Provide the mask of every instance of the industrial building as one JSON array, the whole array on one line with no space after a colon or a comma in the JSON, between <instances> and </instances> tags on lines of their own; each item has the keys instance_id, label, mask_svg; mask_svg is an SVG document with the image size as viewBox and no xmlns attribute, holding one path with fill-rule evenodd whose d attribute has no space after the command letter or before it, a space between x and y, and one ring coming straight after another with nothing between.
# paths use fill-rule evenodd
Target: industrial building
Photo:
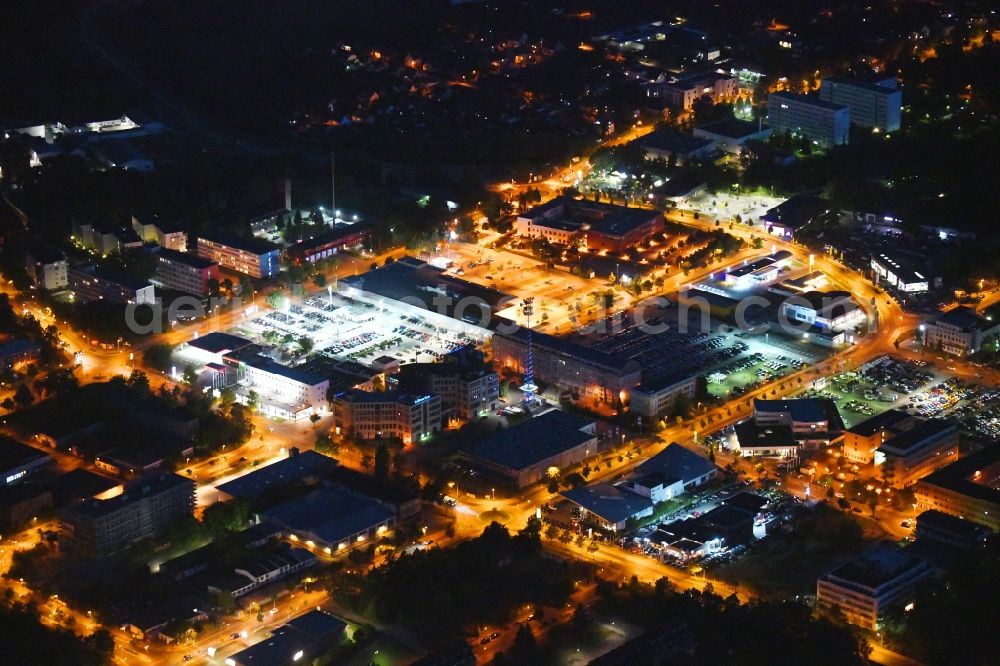
<instances>
[{"instance_id":1,"label":"industrial building","mask_svg":"<svg viewBox=\"0 0 1000 666\"><path fill-rule=\"evenodd\" d=\"M549 476L556 476L569 467L598 452L597 422L555 409L551 409L528 420L505 429L461 452L460 457L505 481L519 488L535 483Z\"/></svg>"}]
</instances>

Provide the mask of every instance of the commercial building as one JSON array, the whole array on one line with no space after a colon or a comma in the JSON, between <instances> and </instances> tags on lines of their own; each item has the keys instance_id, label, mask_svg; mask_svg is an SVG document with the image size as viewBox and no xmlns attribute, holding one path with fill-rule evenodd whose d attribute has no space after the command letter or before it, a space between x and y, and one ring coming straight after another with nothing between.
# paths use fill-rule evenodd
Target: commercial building
<instances>
[{"instance_id":1,"label":"commercial building","mask_svg":"<svg viewBox=\"0 0 1000 666\"><path fill-rule=\"evenodd\" d=\"M687 372L679 372L674 374L657 377L641 383L630 391L630 399L629 406L630 410L637 414L650 419L659 419L670 414L677 404L678 397L683 396L690 401L694 399L697 387L697 375Z\"/></svg>"},{"instance_id":2,"label":"commercial building","mask_svg":"<svg viewBox=\"0 0 1000 666\"><path fill-rule=\"evenodd\" d=\"M907 487L923 477L954 462L958 457L959 430L957 424L939 419L929 419L925 421L917 421L905 430L898 430L875 450L874 462L876 466L881 465L881 475L884 482L895 488Z\"/></svg>"},{"instance_id":3,"label":"commercial building","mask_svg":"<svg viewBox=\"0 0 1000 666\"><path fill-rule=\"evenodd\" d=\"M986 526L995 531L1000 531L1000 446L991 443L985 448L951 464L919 480L914 487L918 510L924 511L933 509Z\"/></svg>"},{"instance_id":4,"label":"commercial building","mask_svg":"<svg viewBox=\"0 0 1000 666\"><path fill-rule=\"evenodd\" d=\"M221 332L212 332L181 344L180 348L184 350L194 359L204 364L224 364L226 356L255 345L251 340L234 335Z\"/></svg>"},{"instance_id":5,"label":"commercial building","mask_svg":"<svg viewBox=\"0 0 1000 666\"><path fill-rule=\"evenodd\" d=\"M759 425L752 418L734 425L735 439L731 448L739 455L743 457L766 457L788 462L798 460L799 455L800 443L793 435L791 427L787 425Z\"/></svg>"},{"instance_id":6,"label":"commercial building","mask_svg":"<svg viewBox=\"0 0 1000 666\"><path fill-rule=\"evenodd\" d=\"M635 470L636 478L648 482L655 480L660 481L659 490L652 492L651 497L656 503L671 499L700 486L716 478L718 470L714 463L676 443L671 443L662 451L641 464ZM657 486L644 486L655 490Z\"/></svg>"},{"instance_id":7,"label":"commercial building","mask_svg":"<svg viewBox=\"0 0 1000 666\"><path fill-rule=\"evenodd\" d=\"M224 662L226 666L288 666L299 663L308 664L328 650L343 642L346 638L347 623L321 610L314 609L269 632L266 638L259 642L226 658Z\"/></svg>"},{"instance_id":8,"label":"commercial building","mask_svg":"<svg viewBox=\"0 0 1000 666\"><path fill-rule=\"evenodd\" d=\"M883 280L892 287L901 292L910 293L926 292L931 287L938 288L941 283L941 277L934 277L926 259L914 253L900 250L891 250L887 249L874 254L871 259L871 266L876 284Z\"/></svg>"},{"instance_id":9,"label":"commercial building","mask_svg":"<svg viewBox=\"0 0 1000 666\"><path fill-rule=\"evenodd\" d=\"M309 238L300 240L288 246L286 253L290 262L297 265L319 261L330 257L346 249L355 248L365 245L371 237L372 225L366 222L359 222L352 224L338 224L333 229Z\"/></svg>"},{"instance_id":10,"label":"commercial building","mask_svg":"<svg viewBox=\"0 0 1000 666\"><path fill-rule=\"evenodd\" d=\"M214 234L201 233L197 239L197 252L198 256L214 261L221 267L257 278L268 278L276 276L279 270L279 248L273 244L258 238L243 239Z\"/></svg>"},{"instance_id":11,"label":"commercial building","mask_svg":"<svg viewBox=\"0 0 1000 666\"><path fill-rule=\"evenodd\" d=\"M166 220L157 215L144 215L140 217L133 215L131 219L132 228L143 241L149 243L154 243L163 248L179 252L187 252L187 233L175 222Z\"/></svg>"},{"instance_id":12,"label":"commercial building","mask_svg":"<svg viewBox=\"0 0 1000 666\"><path fill-rule=\"evenodd\" d=\"M551 409L528 420L505 429L461 452L460 457L520 488L542 480L548 476L556 476L569 467L596 453L598 444L596 422L582 417L555 409Z\"/></svg>"},{"instance_id":13,"label":"commercial building","mask_svg":"<svg viewBox=\"0 0 1000 666\"><path fill-rule=\"evenodd\" d=\"M237 599L265 586L284 579L315 564L317 560L316 556L305 548L294 547L284 543L275 548L249 549L241 553L239 559L226 570L211 576L207 588L209 592L229 594L233 599Z\"/></svg>"},{"instance_id":14,"label":"commercial building","mask_svg":"<svg viewBox=\"0 0 1000 666\"><path fill-rule=\"evenodd\" d=\"M768 125L776 132L786 132L803 137L824 148L847 144L849 140L850 124L851 119L850 110L847 106L822 100L816 97L786 92L774 92L768 97Z\"/></svg>"},{"instance_id":15,"label":"commercial building","mask_svg":"<svg viewBox=\"0 0 1000 666\"><path fill-rule=\"evenodd\" d=\"M749 142L756 141L766 141L771 135L773 130L769 127L758 122L747 121L735 118L729 118L695 127L692 134L695 138L711 141L716 148L724 152L738 155Z\"/></svg>"},{"instance_id":16,"label":"commercial building","mask_svg":"<svg viewBox=\"0 0 1000 666\"><path fill-rule=\"evenodd\" d=\"M782 250L775 253L741 265L730 266L725 272L724 281L737 290L743 290L770 283L776 280L782 267L786 264L791 255L788 251Z\"/></svg>"},{"instance_id":17,"label":"commercial building","mask_svg":"<svg viewBox=\"0 0 1000 666\"><path fill-rule=\"evenodd\" d=\"M916 521L916 540L937 542L963 549L970 549L983 546L993 535L993 531L986 526L935 510L927 510L918 515Z\"/></svg>"},{"instance_id":18,"label":"commercial building","mask_svg":"<svg viewBox=\"0 0 1000 666\"><path fill-rule=\"evenodd\" d=\"M760 222L766 229L768 233L788 239L824 215L830 212L829 202L807 195L797 194L789 199L768 210L760 218Z\"/></svg>"},{"instance_id":19,"label":"commercial building","mask_svg":"<svg viewBox=\"0 0 1000 666\"><path fill-rule=\"evenodd\" d=\"M559 388L574 391L584 396L609 403L630 395L632 389L640 384L642 372L637 362L546 334L532 332L532 343L535 378ZM495 332L492 341L493 362L499 367L523 373L528 341L528 329L519 328L512 333Z\"/></svg>"},{"instance_id":20,"label":"commercial building","mask_svg":"<svg viewBox=\"0 0 1000 666\"><path fill-rule=\"evenodd\" d=\"M965 356L977 353L981 349L983 340L1000 333L1000 322L991 322L979 315L974 308L958 306L939 315L934 319L923 324L923 343L925 347L958 356Z\"/></svg>"},{"instance_id":21,"label":"commercial building","mask_svg":"<svg viewBox=\"0 0 1000 666\"><path fill-rule=\"evenodd\" d=\"M62 289L68 287L68 262L64 253L56 250L46 249L29 252L26 257L26 269L29 277L36 288L41 288L51 291Z\"/></svg>"},{"instance_id":22,"label":"commercial building","mask_svg":"<svg viewBox=\"0 0 1000 666\"><path fill-rule=\"evenodd\" d=\"M422 363L402 365L397 377L401 390L411 393L422 394L428 393L439 397L441 401L442 416L446 420L468 421L496 409L499 398L499 373L482 368L465 367L456 361L443 363Z\"/></svg>"},{"instance_id":23,"label":"commercial building","mask_svg":"<svg viewBox=\"0 0 1000 666\"><path fill-rule=\"evenodd\" d=\"M477 339L491 323L491 315L514 301L513 297L500 291L463 280L427 262L411 257L405 257L359 275L346 277L338 282L340 292L352 297L365 297L371 300L388 299L413 309L415 315L434 325L455 328L455 319L466 324L465 331Z\"/></svg>"},{"instance_id":24,"label":"commercial building","mask_svg":"<svg viewBox=\"0 0 1000 666\"><path fill-rule=\"evenodd\" d=\"M237 367L237 375L242 383L251 387L259 395L259 408L263 412L294 420L307 417L320 410L327 400L329 378L275 362L255 347L247 347L240 351L232 352L225 357L226 363Z\"/></svg>"},{"instance_id":25,"label":"commercial building","mask_svg":"<svg viewBox=\"0 0 1000 666\"><path fill-rule=\"evenodd\" d=\"M272 488L289 484L308 485L317 485L339 464L335 459L312 450L300 452L298 448L293 447L289 451L288 457L258 468L249 473L217 486L215 490L227 497L252 502Z\"/></svg>"},{"instance_id":26,"label":"commercial building","mask_svg":"<svg viewBox=\"0 0 1000 666\"><path fill-rule=\"evenodd\" d=\"M39 450L8 438L0 436L0 488L14 485L23 481L52 462L51 457Z\"/></svg>"},{"instance_id":27,"label":"commercial building","mask_svg":"<svg viewBox=\"0 0 1000 666\"><path fill-rule=\"evenodd\" d=\"M530 238L544 238L553 243L568 244L578 239L581 245L595 252L604 251L615 254L644 241L663 229L663 216L654 211L576 199L568 196L562 196L518 214L516 228L518 235Z\"/></svg>"},{"instance_id":28,"label":"commercial building","mask_svg":"<svg viewBox=\"0 0 1000 666\"><path fill-rule=\"evenodd\" d=\"M912 556L892 545L883 543L876 546L855 560L842 565L822 576L817 580L816 604L818 608L829 610L836 608L849 623L874 631L881 630L881 622L887 613L913 602L917 583L929 576L933 571L926 561Z\"/></svg>"},{"instance_id":29,"label":"commercial building","mask_svg":"<svg viewBox=\"0 0 1000 666\"><path fill-rule=\"evenodd\" d=\"M393 509L373 499L338 486L328 486L313 491L304 496L284 502L263 512L263 516L278 526L289 540L315 551L320 551L328 555L382 538L395 526L396 514Z\"/></svg>"},{"instance_id":30,"label":"commercial building","mask_svg":"<svg viewBox=\"0 0 1000 666\"><path fill-rule=\"evenodd\" d=\"M371 366L348 359L340 359L318 353L297 367L300 371L327 378L329 382L328 395L333 395L354 388L369 391L374 391L376 387L376 378L385 378L385 373Z\"/></svg>"},{"instance_id":31,"label":"commercial building","mask_svg":"<svg viewBox=\"0 0 1000 666\"><path fill-rule=\"evenodd\" d=\"M896 435L909 429L917 422L917 418L901 410L891 409L858 423L844 432L843 453L846 459L854 463L865 465L870 465L874 463L876 450L885 442Z\"/></svg>"},{"instance_id":32,"label":"commercial building","mask_svg":"<svg viewBox=\"0 0 1000 666\"><path fill-rule=\"evenodd\" d=\"M650 498L634 492L624 484L598 483L576 487L561 493L562 497L566 498L580 509L582 520L596 524L599 528L615 532L622 531L629 525L629 521L636 520L653 515L654 504Z\"/></svg>"},{"instance_id":33,"label":"commercial building","mask_svg":"<svg viewBox=\"0 0 1000 666\"><path fill-rule=\"evenodd\" d=\"M695 101L706 97L714 104L736 99L739 92L739 87L736 79L728 75L715 72L685 74L672 81L651 83L645 86L647 97L661 100L668 106L676 110L688 111L692 109Z\"/></svg>"},{"instance_id":34,"label":"commercial building","mask_svg":"<svg viewBox=\"0 0 1000 666\"><path fill-rule=\"evenodd\" d=\"M753 420L760 426L770 426L781 425L789 427L794 438L807 447L814 447L819 444L828 445L837 441L843 436L844 425L834 400L816 398L804 398L800 399L772 400L754 399Z\"/></svg>"},{"instance_id":35,"label":"commercial building","mask_svg":"<svg viewBox=\"0 0 1000 666\"><path fill-rule=\"evenodd\" d=\"M163 287L201 297L208 296L210 291L210 281L219 281L219 268L217 263L194 254L159 247L152 250L151 254L156 263L153 281Z\"/></svg>"},{"instance_id":36,"label":"commercial building","mask_svg":"<svg viewBox=\"0 0 1000 666\"><path fill-rule=\"evenodd\" d=\"M333 395L332 405L335 432L339 435L352 435L364 439L397 438L407 445L426 439L441 429L442 413L441 396L431 394L413 395L398 391L388 391L374 392L352 389Z\"/></svg>"},{"instance_id":37,"label":"commercial building","mask_svg":"<svg viewBox=\"0 0 1000 666\"><path fill-rule=\"evenodd\" d=\"M695 560L711 553L719 552L724 546L724 537L698 518L687 518L660 525L650 537L650 541L657 546L665 556L685 562Z\"/></svg>"},{"instance_id":38,"label":"commercial building","mask_svg":"<svg viewBox=\"0 0 1000 666\"><path fill-rule=\"evenodd\" d=\"M26 339L15 339L0 345L0 370L9 370L16 366L33 361L38 359L41 351L40 347L38 344Z\"/></svg>"},{"instance_id":39,"label":"commercial building","mask_svg":"<svg viewBox=\"0 0 1000 666\"><path fill-rule=\"evenodd\" d=\"M699 161L709 158L715 154L716 150L714 143L710 140L680 133L672 130L657 130L637 140L642 150L644 158L648 160L661 160L681 166L692 161Z\"/></svg>"},{"instance_id":40,"label":"commercial building","mask_svg":"<svg viewBox=\"0 0 1000 666\"><path fill-rule=\"evenodd\" d=\"M70 266L67 272L68 286L76 299L82 302L101 300L125 304L153 304L156 298L154 285L145 280L113 274L94 265L84 265L82 266Z\"/></svg>"},{"instance_id":41,"label":"commercial building","mask_svg":"<svg viewBox=\"0 0 1000 666\"><path fill-rule=\"evenodd\" d=\"M632 521L652 515L656 504L672 499L715 478L717 474L717 467L705 458L673 442L663 450L638 467L630 477L616 484L599 483L578 487L561 494L584 511L583 518L596 522L598 526L611 531L621 531Z\"/></svg>"},{"instance_id":42,"label":"commercial building","mask_svg":"<svg viewBox=\"0 0 1000 666\"><path fill-rule=\"evenodd\" d=\"M127 548L133 542L156 535L180 516L192 514L195 504L195 486L193 481L172 473L157 472L126 485L123 493L110 499L90 500L67 511L63 518L63 528L73 547L83 554L92 557L103 558Z\"/></svg>"},{"instance_id":43,"label":"commercial building","mask_svg":"<svg viewBox=\"0 0 1000 666\"><path fill-rule=\"evenodd\" d=\"M819 98L824 101L847 106L850 110L850 119L852 124L882 132L891 132L901 129L902 92L895 76L867 80L842 76L832 76L823 79L820 87Z\"/></svg>"},{"instance_id":44,"label":"commercial building","mask_svg":"<svg viewBox=\"0 0 1000 666\"><path fill-rule=\"evenodd\" d=\"M792 296L782 301L780 312L791 323L808 324L826 331L843 331L852 330L863 325L866 321L865 311L852 299L851 293L846 291L809 291L798 295Z\"/></svg>"}]
</instances>

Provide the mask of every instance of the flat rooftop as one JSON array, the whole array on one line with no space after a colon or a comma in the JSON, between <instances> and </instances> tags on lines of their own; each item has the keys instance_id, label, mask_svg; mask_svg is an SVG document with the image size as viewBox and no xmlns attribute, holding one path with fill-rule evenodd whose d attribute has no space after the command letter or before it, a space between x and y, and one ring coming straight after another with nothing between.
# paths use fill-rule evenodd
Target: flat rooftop
<instances>
[{"instance_id":1,"label":"flat rooftop","mask_svg":"<svg viewBox=\"0 0 1000 666\"><path fill-rule=\"evenodd\" d=\"M427 310L440 311L437 299L454 299L452 303L444 303L446 313L451 313L458 300L471 299L486 304L493 312L513 297L501 291L469 282L446 273L442 269L412 257L406 257L356 276L345 277L342 282L354 288L397 301L404 301L411 305L421 304ZM469 312L473 309L470 303Z\"/></svg>"},{"instance_id":2,"label":"flat rooftop","mask_svg":"<svg viewBox=\"0 0 1000 666\"><path fill-rule=\"evenodd\" d=\"M49 457L46 453L27 445L22 444L12 439L0 436L0 471L10 470Z\"/></svg>"},{"instance_id":3,"label":"flat rooftop","mask_svg":"<svg viewBox=\"0 0 1000 666\"><path fill-rule=\"evenodd\" d=\"M908 421L912 421L914 417L904 411L896 409L891 409L887 411L869 418L848 429L847 432L864 437L869 437L883 430L890 430Z\"/></svg>"},{"instance_id":4,"label":"flat rooftop","mask_svg":"<svg viewBox=\"0 0 1000 666\"><path fill-rule=\"evenodd\" d=\"M342 488L331 486L314 491L303 497L287 501L263 512L265 516L293 532L310 533L328 544L342 542L358 533L395 518L395 512L373 499L356 494Z\"/></svg>"},{"instance_id":5,"label":"flat rooftop","mask_svg":"<svg viewBox=\"0 0 1000 666\"><path fill-rule=\"evenodd\" d=\"M800 94L789 92L776 92L770 94L768 103L770 106L770 100L783 101L790 101L796 103L805 104L832 111L841 111L850 108L846 106L822 100L817 96Z\"/></svg>"},{"instance_id":6,"label":"flat rooftop","mask_svg":"<svg viewBox=\"0 0 1000 666\"><path fill-rule=\"evenodd\" d=\"M286 458L260 468L231 481L217 486L217 490L233 497L247 499L259 496L272 487L300 481L306 478L324 474L338 465L338 461L332 458L311 450L299 453L296 449L292 449L292 453Z\"/></svg>"},{"instance_id":7,"label":"flat rooftop","mask_svg":"<svg viewBox=\"0 0 1000 666\"><path fill-rule=\"evenodd\" d=\"M180 486L189 486L193 498L195 486L193 481L173 473L160 471L148 475L126 485L123 493L107 500L90 500L70 510L75 514L93 517L98 517L112 513L124 506L138 501L146 497L157 495Z\"/></svg>"},{"instance_id":8,"label":"flat rooftop","mask_svg":"<svg viewBox=\"0 0 1000 666\"><path fill-rule=\"evenodd\" d=\"M201 257L196 254L187 252L182 252L162 247L157 247L152 250L153 255L163 260L182 264L199 269L204 269L218 265L214 261Z\"/></svg>"},{"instance_id":9,"label":"flat rooftop","mask_svg":"<svg viewBox=\"0 0 1000 666\"><path fill-rule=\"evenodd\" d=\"M834 577L869 588L877 588L891 582L895 579L917 567L925 566L925 562L908 554L895 546L884 542L877 545L857 558L840 566L829 572L826 577Z\"/></svg>"},{"instance_id":10,"label":"flat rooftop","mask_svg":"<svg viewBox=\"0 0 1000 666\"><path fill-rule=\"evenodd\" d=\"M806 225L813 220L816 216L829 210L830 205L827 201L811 196L797 194L789 199L765 212L761 219L764 223L777 224L794 230Z\"/></svg>"},{"instance_id":11,"label":"flat rooftop","mask_svg":"<svg viewBox=\"0 0 1000 666\"><path fill-rule=\"evenodd\" d=\"M638 140L642 148L650 148L678 154L691 154L712 146L711 140L696 137L669 130L657 130Z\"/></svg>"},{"instance_id":12,"label":"flat rooftop","mask_svg":"<svg viewBox=\"0 0 1000 666\"><path fill-rule=\"evenodd\" d=\"M696 130L731 139L741 139L771 129L766 125L759 125L757 123L736 118L727 118L725 119L703 125L697 126Z\"/></svg>"},{"instance_id":13,"label":"flat rooftop","mask_svg":"<svg viewBox=\"0 0 1000 666\"><path fill-rule=\"evenodd\" d=\"M937 487L979 500L1000 504L1000 445L993 443L981 450L957 461L919 480L917 484Z\"/></svg>"},{"instance_id":14,"label":"flat rooftop","mask_svg":"<svg viewBox=\"0 0 1000 666\"><path fill-rule=\"evenodd\" d=\"M524 469L593 440L596 436L583 430L588 426L593 425L594 421L556 409L552 409L521 423L502 430L496 434L472 446L466 453L473 458L478 458L514 470Z\"/></svg>"},{"instance_id":15,"label":"flat rooftop","mask_svg":"<svg viewBox=\"0 0 1000 666\"><path fill-rule=\"evenodd\" d=\"M740 448L786 448L798 446L798 441L794 438L790 425L778 425L758 426L751 418L734 426L735 432Z\"/></svg>"},{"instance_id":16,"label":"flat rooftop","mask_svg":"<svg viewBox=\"0 0 1000 666\"><path fill-rule=\"evenodd\" d=\"M948 420L932 418L917 423L911 428L900 433L884 442L877 450L883 453L905 456L913 453L927 446L938 443L941 438L958 431L958 426Z\"/></svg>"},{"instance_id":17,"label":"flat rooftop","mask_svg":"<svg viewBox=\"0 0 1000 666\"><path fill-rule=\"evenodd\" d=\"M214 354L223 354L241 349L251 345L252 341L242 337L221 332L212 332L189 341L186 345Z\"/></svg>"},{"instance_id":18,"label":"flat rooftop","mask_svg":"<svg viewBox=\"0 0 1000 666\"><path fill-rule=\"evenodd\" d=\"M260 238L255 237L245 238L214 231L205 232L199 233L197 237L199 243L204 240L223 245L239 250L255 254L262 255L271 252L278 251L279 247L275 244Z\"/></svg>"}]
</instances>

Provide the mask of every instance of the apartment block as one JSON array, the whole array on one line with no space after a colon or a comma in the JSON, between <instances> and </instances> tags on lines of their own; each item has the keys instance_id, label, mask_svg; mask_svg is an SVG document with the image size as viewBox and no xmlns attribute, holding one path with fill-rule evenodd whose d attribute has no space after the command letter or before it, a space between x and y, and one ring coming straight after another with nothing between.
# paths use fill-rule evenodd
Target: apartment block
<instances>
[{"instance_id":1,"label":"apartment block","mask_svg":"<svg viewBox=\"0 0 1000 666\"><path fill-rule=\"evenodd\" d=\"M823 101L846 106L850 109L850 119L852 124L883 132L891 132L901 129L902 92L895 76L869 80L852 78L843 76L833 76L823 79L818 97Z\"/></svg>"},{"instance_id":2,"label":"apartment block","mask_svg":"<svg viewBox=\"0 0 1000 666\"><path fill-rule=\"evenodd\" d=\"M817 97L784 92L771 93L768 102L768 124L776 133L788 132L808 139L821 147L827 148L848 143L851 119L850 110L847 106L822 100Z\"/></svg>"},{"instance_id":3,"label":"apartment block","mask_svg":"<svg viewBox=\"0 0 1000 666\"><path fill-rule=\"evenodd\" d=\"M197 252L198 256L214 261L221 267L257 278L269 278L277 275L279 268L279 249L271 243L260 239L245 239L215 235L200 234L197 239Z\"/></svg>"},{"instance_id":4,"label":"apartment block","mask_svg":"<svg viewBox=\"0 0 1000 666\"><path fill-rule=\"evenodd\" d=\"M195 504L195 485L193 481L172 473L158 472L128 484L121 495L102 500L93 499L67 511L63 518L63 528L73 548L90 557L103 558L120 551L137 541L160 533L179 516L192 514Z\"/></svg>"},{"instance_id":5,"label":"apartment block","mask_svg":"<svg viewBox=\"0 0 1000 666\"><path fill-rule=\"evenodd\" d=\"M211 280L219 280L219 268L217 263L194 254L158 247L151 252L156 262L154 282L166 288L202 297L209 295Z\"/></svg>"}]
</instances>

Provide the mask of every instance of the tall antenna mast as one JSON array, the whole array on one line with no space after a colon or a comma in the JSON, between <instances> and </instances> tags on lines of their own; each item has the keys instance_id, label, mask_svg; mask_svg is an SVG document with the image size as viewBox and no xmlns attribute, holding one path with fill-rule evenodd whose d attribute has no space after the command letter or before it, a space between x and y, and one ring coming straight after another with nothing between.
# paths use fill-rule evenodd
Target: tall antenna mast
<instances>
[{"instance_id":1,"label":"tall antenna mast","mask_svg":"<svg viewBox=\"0 0 1000 666\"><path fill-rule=\"evenodd\" d=\"M334 222L336 222L337 216L335 186L335 155L333 149L331 148L330 156L331 174L331 214Z\"/></svg>"},{"instance_id":2,"label":"tall antenna mast","mask_svg":"<svg viewBox=\"0 0 1000 666\"><path fill-rule=\"evenodd\" d=\"M529 405L534 404L538 388L534 381L533 354L533 333L531 325L531 319L533 312L533 305L534 297L524 297L522 310L526 318L526 325L528 333L524 370L524 380L521 388L524 398L524 402Z\"/></svg>"}]
</instances>

